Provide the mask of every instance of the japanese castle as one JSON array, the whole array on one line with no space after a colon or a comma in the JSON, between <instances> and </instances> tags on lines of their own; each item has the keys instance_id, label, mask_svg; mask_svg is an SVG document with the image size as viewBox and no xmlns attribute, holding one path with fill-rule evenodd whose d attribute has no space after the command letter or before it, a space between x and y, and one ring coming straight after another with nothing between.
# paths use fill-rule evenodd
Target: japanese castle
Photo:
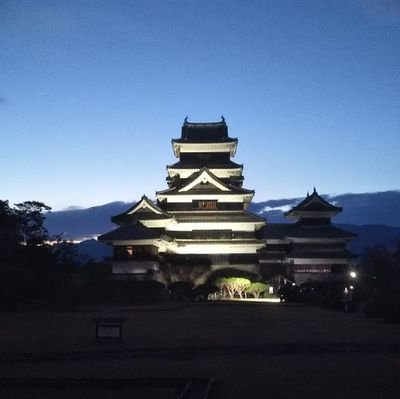
<instances>
[{"instance_id":1,"label":"japanese castle","mask_svg":"<svg viewBox=\"0 0 400 399\"><path fill-rule=\"evenodd\" d=\"M295 223L270 224L263 218L247 210L255 192L243 187L243 165L232 162L239 140L228 135L228 127L223 117L220 122L204 123L191 123L186 118L182 127L180 138L172 140L172 148L177 162L167 167L167 188L156 193L156 203L145 196L125 212L111 219L120 227L99 237L100 241L113 245L113 274L121 276L147 275L156 280L162 268L197 269L197 282L204 282L213 272L223 269L234 269L255 274L265 279L280 275L299 283L311 280L324 280L341 279L348 269L351 255L346 249L346 241L355 238L353 234L332 225L331 218L343 210L329 203L315 191L285 215L289 218L295 218Z\"/></svg>"}]
</instances>

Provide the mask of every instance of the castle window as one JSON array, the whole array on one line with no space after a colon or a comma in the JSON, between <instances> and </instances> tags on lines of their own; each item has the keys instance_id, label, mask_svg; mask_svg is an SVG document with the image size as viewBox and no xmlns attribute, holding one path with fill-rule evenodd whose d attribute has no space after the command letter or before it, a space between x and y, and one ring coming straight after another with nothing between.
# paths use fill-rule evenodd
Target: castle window
<instances>
[{"instance_id":1,"label":"castle window","mask_svg":"<svg viewBox=\"0 0 400 399\"><path fill-rule=\"evenodd\" d=\"M208 200L204 201L198 201L198 208L200 209L213 210L217 209L217 201L213 201Z\"/></svg>"},{"instance_id":2,"label":"castle window","mask_svg":"<svg viewBox=\"0 0 400 399\"><path fill-rule=\"evenodd\" d=\"M295 265L294 268L294 272L297 273L330 273L332 268L328 265Z\"/></svg>"},{"instance_id":3,"label":"castle window","mask_svg":"<svg viewBox=\"0 0 400 399\"><path fill-rule=\"evenodd\" d=\"M192 234L192 238L196 240L202 240L206 239L215 240L232 239L232 230L193 230Z\"/></svg>"}]
</instances>

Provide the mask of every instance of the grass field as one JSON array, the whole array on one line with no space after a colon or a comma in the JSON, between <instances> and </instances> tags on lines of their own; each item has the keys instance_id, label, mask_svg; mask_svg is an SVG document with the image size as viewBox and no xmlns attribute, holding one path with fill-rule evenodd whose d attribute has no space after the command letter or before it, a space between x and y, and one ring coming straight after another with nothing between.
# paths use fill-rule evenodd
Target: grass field
<instances>
[{"instance_id":1,"label":"grass field","mask_svg":"<svg viewBox=\"0 0 400 399\"><path fill-rule=\"evenodd\" d=\"M183 305L165 304L119 309L89 309L79 312L54 313L44 312L1 314L0 335L0 397L18 398L47 397L123 398L127 397L144 398L244 398L261 397L286 398L290 397L311 398L396 398L400 397L400 326L382 323L356 314L349 314L300 305L275 303L211 302L212 303ZM124 317L122 342L96 342L94 317Z\"/></svg>"}]
</instances>

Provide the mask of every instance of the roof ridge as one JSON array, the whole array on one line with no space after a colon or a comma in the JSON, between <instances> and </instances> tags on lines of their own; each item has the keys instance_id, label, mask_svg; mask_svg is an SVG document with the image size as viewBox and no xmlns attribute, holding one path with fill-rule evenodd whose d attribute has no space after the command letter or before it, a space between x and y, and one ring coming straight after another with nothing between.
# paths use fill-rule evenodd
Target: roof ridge
<instances>
[{"instance_id":1,"label":"roof ridge","mask_svg":"<svg viewBox=\"0 0 400 399\"><path fill-rule=\"evenodd\" d=\"M192 122L188 121L188 116L185 117L184 121L184 125L202 126L213 125L226 125L226 123L225 119L223 115L221 115L221 121L207 122Z\"/></svg>"}]
</instances>

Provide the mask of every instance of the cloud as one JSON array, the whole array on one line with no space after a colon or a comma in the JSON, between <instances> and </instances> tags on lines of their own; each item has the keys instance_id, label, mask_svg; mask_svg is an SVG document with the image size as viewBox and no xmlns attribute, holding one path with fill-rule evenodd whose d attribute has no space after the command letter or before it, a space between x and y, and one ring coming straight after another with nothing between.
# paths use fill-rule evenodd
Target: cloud
<instances>
[{"instance_id":1,"label":"cloud","mask_svg":"<svg viewBox=\"0 0 400 399\"><path fill-rule=\"evenodd\" d=\"M276 211L286 212L293 208L294 207L296 203L292 203L294 204L283 205L274 207L268 206L266 206L257 213L261 214L265 212Z\"/></svg>"}]
</instances>

